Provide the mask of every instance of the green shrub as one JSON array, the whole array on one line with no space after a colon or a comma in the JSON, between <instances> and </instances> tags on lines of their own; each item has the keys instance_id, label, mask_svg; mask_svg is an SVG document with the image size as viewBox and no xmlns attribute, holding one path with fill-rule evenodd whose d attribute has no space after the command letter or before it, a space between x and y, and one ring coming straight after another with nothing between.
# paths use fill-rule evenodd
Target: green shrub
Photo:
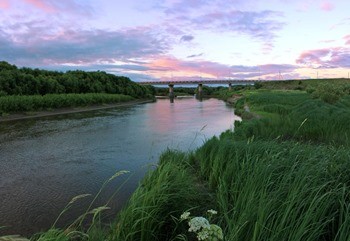
<instances>
[{"instance_id":1,"label":"green shrub","mask_svg":"<svg viewBox=\"0 0 350 241\"><path fill-rule=\"evenodd\" d=\"M312 92L312 97L315 98L319 98L323 101L327 103L332 104L336 103L341 97L345 95L344 89L345 88L341 86L337 86L330 84L319 84L314 92Z\"/></svg>"}]
</instances>

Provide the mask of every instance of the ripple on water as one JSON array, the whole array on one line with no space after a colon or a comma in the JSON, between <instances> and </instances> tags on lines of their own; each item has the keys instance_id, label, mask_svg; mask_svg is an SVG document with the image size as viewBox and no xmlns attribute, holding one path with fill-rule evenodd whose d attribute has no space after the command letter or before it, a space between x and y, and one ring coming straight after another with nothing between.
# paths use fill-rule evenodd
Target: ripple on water
<instances>
[{"instance_id":1,"label":"ripple on water","mask_svg":"<svg viewBox=\"0 0 350 241\"><path fill-rule=\"evenodd\" d=\"M168 100L160 100L155 103L75 114L4 123L0 124L0 226L9 226L5 229L0 229L0 235L9 234L20 234L26 236L49 228L66 205L75 196L85 193L96 194L104 181L110 177L118 170L130 170L133 175L123 187L114 200L112 211L108 213L112 216L125 202L136 187L151 163L155 163L158 159L159 154L167 148L176 148L184 150L193 149L202 144L204 139L218 134L231 127L235 119L232 109L226 106L224 102L212 99L201 102L191 99L182 99L170 104ZM67 214L63 216L60 225L70 223L84 211L92 197L80 201ZM115 179L107 188L96 205L104 203L116 189L128 176Z\"/></svg>"}]
</instances>

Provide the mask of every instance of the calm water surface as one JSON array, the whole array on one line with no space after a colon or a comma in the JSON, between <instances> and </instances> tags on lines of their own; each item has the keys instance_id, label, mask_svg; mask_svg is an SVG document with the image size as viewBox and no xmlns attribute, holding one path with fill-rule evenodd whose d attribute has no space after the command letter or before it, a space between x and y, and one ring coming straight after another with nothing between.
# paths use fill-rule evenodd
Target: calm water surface
<instances>
[{"instance_id":1,"label":"calm water surface","mask_svg":"<svg viewBox=\"0 0 350 241\"><path fill-rule=\"evenodd\" d=\"M109 205L112 209L106 213L106 218L113 217L127 200L135 189L147 170L151 168L152 164L156 164L159 156L166 148L185 150L193 150L200 146L205 140L224 131L233 127L233 121L240 119L233 114L233 109L220 100L211 99L200 102L195 99L181 99L172 104L167 100L159 100L154 103L104 110L13 122L0 123L0 227L7 226L0 230L0 235L9 234L30 235L49 228L66 205L75 196L86 193L96 194L105 180L112 176L117 170L127 170L131 173L119 177L107 186L94 206L104 205L117 189L122 186ZM91 196L74 204L70 211L63 215L58 223L61 227L71 222L84 212L88 205L92 200Z\"/></svg>"}]
</instances>

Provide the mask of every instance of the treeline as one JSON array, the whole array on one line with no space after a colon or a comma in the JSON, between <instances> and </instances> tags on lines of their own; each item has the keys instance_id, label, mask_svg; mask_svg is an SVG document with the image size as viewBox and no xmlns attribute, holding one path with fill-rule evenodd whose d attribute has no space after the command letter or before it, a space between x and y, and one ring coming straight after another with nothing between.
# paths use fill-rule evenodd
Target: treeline
<instances>
[{"instance_id":1,"label":"treeline","mask_svg":"<svg viewBox=\"0 0 350 241\"><path fill-rule=\"evenodd\" d=\"M117 76L100 71L94 72L87 72L79 70L63 72L26 68L19 68L4 61L0 61L0 96L15 95L43 95L47 94L90 93L125 94L137 98L145 98L154 95L155 91L152 86L142 86L130 80L129 78L121 76Z\"/></svg>"},{"instance_id":2,"label":"treeline","mask_svg":"<svg viewBox=\"0 0 350 241\"><path fill-rule=\"evenodd\" d=\"M175 96L192 95L197 94L198 90L198 87L178 87L174 86L174 92ZM203 85L202 88L202 94L205 96L210 96L215 95L215 93L219 91L228 89L228 87L226 86L210 87L212 86ZM168 87L156 87L155 90L155 94L161 96L166 96L170 93ZM234 91L235 90L239 90L245 87L245 86L240 85L238 86L233 86Z\"/></svg>"}]
</instances>

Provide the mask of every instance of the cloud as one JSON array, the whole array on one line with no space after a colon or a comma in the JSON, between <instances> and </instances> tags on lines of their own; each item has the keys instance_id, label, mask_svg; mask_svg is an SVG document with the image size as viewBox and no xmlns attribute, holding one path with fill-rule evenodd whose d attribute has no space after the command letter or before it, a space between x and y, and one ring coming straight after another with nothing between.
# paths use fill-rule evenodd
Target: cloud
<instances>
[{"instance_id":1,"label":"cloud","mask_svg":"<svg viewBox=\"0 0 350 241\"><path fill-rule=\"evenodd\" d=\"M180 40L184 42L189 42L193 40L194 38L194 36L190 35L183 35Z\"/></svg>"},{"instance_id":2,"label":"cloud","mask_svg":"<svg viewBox=\"0 0 350 241\"><path fill-rule=\"evenodd\" d=\"M144 58L164 53L167 48L167 44L160 39L148 28L137 28L117 31L99 30L81 30L69 29L53 32L55 33L45 33L40 26L27 24L30 30L19 34L13 35L0 30L0 55L5 60L18 64L44 64L63 64L67 63L82 64L86 64L100 62L106 62L111 63L117 60Z\"/></svg>"},{"instance_id":3,"label":"cloud","mask_svg":"<svg viewBox=\"0 0 350 241\"><path fill-rule=\"evenodd\" d=\"M282 29L284 23L275 19L283 16L282 12L270 11L266 10L266 11L255 12L251 11L237 11L239 10L226 11L222 10L218 11L205 13L195 16L178 16L175 22L182 23L183 26L191 26L196 29L235 33L247 35L254 38L265 41L272 41L276 36L276 32Z\"/></svg>"},{"instance_id":4,"label":"cloud","mask_svg":"<svg viewBox=\"0 0 350 241\"><path fill-rule=\"evenodd\" d=\"M214 62L208 61L184 61L173 57L163 56L152 61L147 65L151 69L156 70L162 74L161 72L166 73L170 72L183 74L189 76L206 76L210 77L221 76L225 76L229 75L230 70L229 66L222 64Z\"/></svg>"},{"instance_id":5,"label":"cloud","mask_svg":"<svg viewBox=\"0 0 350 241\"><path fill-rule=\"evenodd\" d=\"M237 34L243 34L259 40L267 41L271 41L276 37L276 33L284 27L285 23L282 21L284 17L283 12L267 10L263 11L249 11L243 10L255 3L253 1L241 0L235 0L233 4L224 0L177 0L175 1L169 0L158 1L158 9L163 11L167 17L167 21L178 27L179 29L202 30L208 30L218 32L227 32Z\"/></svg>"},{"instance_id":6,"label":"cloud","mask_svg":"<svg viewBox=\"0 0 350 241\"><path fill-rule=\"evenodd\" d=\"M332 11L334 9L334 5L331 3L327 1L323 2L322 2L321 6L320 6L323 11Z\"/></svg>"},{"instance_id":7,"label":"cloud","mask_svg":"<svg viewBox=\"0 0 350 241\"><path fill-rule=\"evenodd\" d=\"M0 3L0 9L8 9L10 6L10 4L8 0L1 0Z\"/></svg>"},{"instance_id":8,"label":"cloud","mask_svg":"<svg viewBox=\"0 0 350 241\"><path fill-rule=\"evenodd\" d=\"M25 2L31 5L32 5L37 8L49 13L55 12L56 10L52 5L51 3L50 5L50 1L46 1L46 2L42 0L22 0Z\"/></svg>"},{"instance_id":9,"label":"cloud","mask_svg":"<svg viewBox=\"0 0 350 241\"><path fill-rule=\"evenodd\" d=\"M200 57L204 55L204 53L199 53L201 54L195 54L187 56L187 58L193 58Z\"/></svg>"},{"instance_id":10,"label":"cloud","mask_svg":"<svg viewBox=\"0 0 350 241\"><path fill-rule=\"evenodd\" d=\"M305 65L309 67L316 68L349 68L350 66L350 48L347 48L338 47L334 48L320 49L313 50L309 50L302 53L296 61L299 64Z\"/></svg>"},{"instance_id":11,"label":"cloud","mask_svg":"<svg viewBox=\"0 0 350 241\"><path fill-rule=\"evenodd\" d=\"M54 0L20 0L23 2L30 5L35 8L49 14L56 13L56 14L61 12L65 14L70 13L78 14L91 15L93 11L91 7L85 1L84 5L76 0L62 0L58 1Z\"/></svg>"},{"instance_id":12,"label":"cloud","mask_svg":"<svg viewBox=\"0 0 350 241\"><path fill-rule=\"evenodd\" d=\"M250 66L236 65L232 66L210 61L196 60L188 61L182 60L172 57L167 57L165 56L152 61L147 65L155 76L168 78L168 73L171 73L175 76L183 78L197 78L199 77L212 79L223 78L236 78L240 79L251 78L258 78L265 75L283 73L288 73L290 74L298 68L294 65L280 64L270 64L255 66Z\"/></svg>"},{"instance_id":13,"label":"cloud","mask_svg":"<svg viewBox=\"0 0 350 241\"><path fill-rule=\"evenodd\" d=\"M345 36L344 38L346 42L345 44L348 45L350 45L350 35Z\"/></svg>"}]
</instances>

